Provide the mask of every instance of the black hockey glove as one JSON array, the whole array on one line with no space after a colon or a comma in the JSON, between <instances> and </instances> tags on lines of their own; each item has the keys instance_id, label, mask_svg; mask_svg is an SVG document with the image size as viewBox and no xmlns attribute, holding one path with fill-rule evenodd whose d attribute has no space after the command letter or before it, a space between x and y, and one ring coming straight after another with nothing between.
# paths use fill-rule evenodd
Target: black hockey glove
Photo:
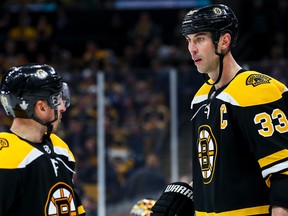
<instances>
[{"instance_id":1,"label":"black hockey glove","mask_svg":"<svg viewBox=\"0 0 288 216\"><path fill-rule=\"evenodd\" d=\"M176 216L174 215L181 216L193 216L194 214L193 192L193 191L192 187L188 184L183 182L176 182L169 184L165 189L160 197L156 202L152 208L152 211L151 216Z\"/></svg>"}]
</instances>

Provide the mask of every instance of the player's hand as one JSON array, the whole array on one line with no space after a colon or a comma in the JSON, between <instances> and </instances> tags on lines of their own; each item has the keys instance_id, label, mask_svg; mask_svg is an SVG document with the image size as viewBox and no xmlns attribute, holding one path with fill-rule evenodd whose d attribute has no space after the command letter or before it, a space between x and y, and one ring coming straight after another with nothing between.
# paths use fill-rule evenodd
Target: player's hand
<instances>
[{"instance_id":1,"label":"player's hand","mask_svg":"<svg viewBox=\"0 0 288 216\"><path fill-rule=\"evenodd\" d=\"M193 192L193 191L192 187L188 184L183 182L176 182L172 183L167 185L167 186L160 197L156 202L152 208L152 211L151 216L176 216L174 215L181 216L193 216L194 214Z\"/></svg>"}]
</instances>

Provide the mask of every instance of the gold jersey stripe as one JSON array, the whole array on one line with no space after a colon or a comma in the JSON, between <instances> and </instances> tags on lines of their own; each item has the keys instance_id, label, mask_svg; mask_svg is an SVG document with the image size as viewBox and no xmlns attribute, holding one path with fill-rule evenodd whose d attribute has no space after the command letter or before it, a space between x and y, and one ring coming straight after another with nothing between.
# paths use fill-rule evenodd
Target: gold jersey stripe
<instances>
[{"instance_id":1,"label":"gold jersey stripe","mask_svg":"<svg viewBox=\"0 0 288 216\"><path fill-rule=\"evenodd\" d=\"M287 149L283 149L283 150L276 152L265 157L258 160L258 162L261 168L262 168L278 161L279 160L284 158L288 158L288 151Z\"/></svg>"},{"instance_id":2,"label":"gold jersey stripe","mask_svg":"<svg viewBox=\"0 0 288 216\"><path fill-rule=\"evenodd\" d=\"M83 205L82 205L78 207L78 210L79 214L84 214L85 213L85 209L84 209Z\"/></svg>"},{"instance_id":3,"label":"gold jersey stripe","mask_svg":"<svg viewBox=\"0 0 288 216\"><path fill-rule=\"evenodd\" d=\"M196 215L199 216L240 216L255 215L264 214L268 214L269 212L269 205L264 205L266 206L261 206L248 208L235 210L231 211L221 212L223 213L217 213L213 212L209 213L204 212L196 211Z\"/></svg>"},{"instance_id":4,"label":"gold jersey stripe","mask_svg":"<svg viewBox=\"0 0 288 216\"><path fill-rule=\"evenodd\" d=\"M281 174L288 175L288 171L284 172Z\"/></svg>"}]
</instances>

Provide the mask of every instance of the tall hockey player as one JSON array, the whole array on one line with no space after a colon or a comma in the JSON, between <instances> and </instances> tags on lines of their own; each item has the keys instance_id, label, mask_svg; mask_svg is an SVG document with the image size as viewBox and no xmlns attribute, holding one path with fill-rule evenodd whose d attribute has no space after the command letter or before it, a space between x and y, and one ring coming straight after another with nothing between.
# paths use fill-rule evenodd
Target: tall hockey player
<instances>
[{"instance_id":1,"label":"tall hockey player","mask_svg":"<svg viewBox=\"0 0 288 216\"><path fill-rule=\"evenodd\" d=\"M193 196L195 212L197 216L221 216L238 216L259 215L288 216L288 210L288 92L286 86L270 76L258 72L243 69L234 59L231 52L236 43L238 32L238 22L232 10L224 5L218 4L204 7L188 12L185 17L182 24L182 32L188 42L188 49L199 72L205 77L206 81L196 94L191 103L192 114L193 176ZM151 211L161 214L162 207L171 205L164 192Z\"/></svg>"},{"instance_id":2,"label":"tall hockey player","mask_svg":"<svg viewBox=\"0 0 288 216\"><path fill-rule=\"evenodd\" d=\"M257 72L242 69L233 58L230 50L235 46L238 33L238 21L231 9L224 5L213 5L188 12L183 22L183 34L188 42L188 49L199 72L208 76L209 78L196 94L191 104L193 115L192 119L193 131L193 186L196 215L269 215L269 211L273 216L280 215L288 215L288 99L287 89L283 84L271 77Z\"/></svg>"},{"instance_id":3,"label":"tall hockey player","mask_svg":"<svg viewBox=\"0 0 288 216\"><path fill-rule=\"evenodd\" d=\"M1 102L7 114L13 117L13 121L9 132L0 132L0 216L40 216L85 215L85 211L77 194L74 188L73 179L75 160L73 155L66 143L58 137L55 133L61 121L62 114L70 104L70 96L67 84L63 82L61 77L51 66L45 65L30 64L12 68L3 76L1 84Z\"/></svg>"}]
</instances>

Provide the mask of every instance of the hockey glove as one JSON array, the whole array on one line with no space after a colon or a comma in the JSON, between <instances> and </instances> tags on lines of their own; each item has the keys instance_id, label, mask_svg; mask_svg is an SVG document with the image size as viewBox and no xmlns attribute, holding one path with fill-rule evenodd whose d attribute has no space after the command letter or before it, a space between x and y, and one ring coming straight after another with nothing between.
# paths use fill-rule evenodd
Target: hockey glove
<instances>
[{"instance_id":1,"label":"hockey glove","mask_svg":"<svg viewBox=\"0 0 288 216\"><path fill-rule=\"evenodd\" d=\"M151 216L176 216L174 215L181 216L193 216L194 214L193 192L193 191L192 187L188 184L183 182L176 182L169 184L165 189L160 197L156 202L152 208L152 211Z\"/></svg>"}]
</instances>

